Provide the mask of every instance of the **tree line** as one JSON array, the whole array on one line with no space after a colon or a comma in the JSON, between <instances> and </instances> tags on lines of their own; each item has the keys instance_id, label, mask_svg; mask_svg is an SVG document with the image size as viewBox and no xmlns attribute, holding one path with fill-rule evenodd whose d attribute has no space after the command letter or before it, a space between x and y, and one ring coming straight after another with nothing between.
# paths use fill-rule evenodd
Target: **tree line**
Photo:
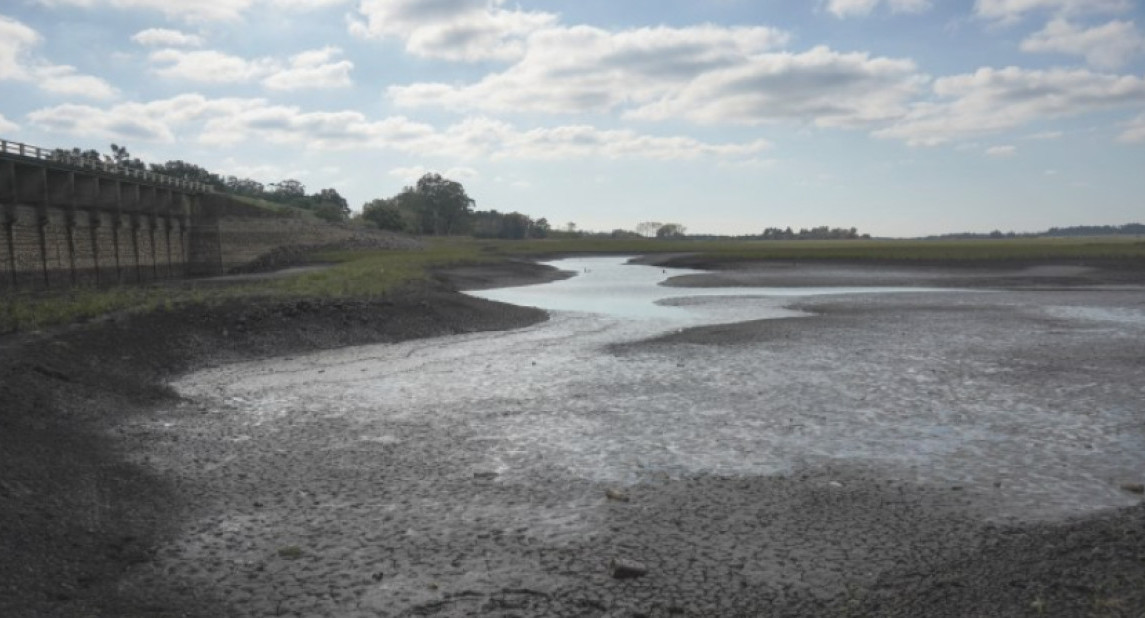
<instances>
[{"instance_id":1,"label":"tree line","mask_svg":"<svg viewBox=\"0 0 1145 618\"><path fill-rule=\"evenodd\" d=\"M312 194L307 193L306 187L299 180L287 179L266 185L252 179L233 176L221 176L195 164L179 160L148 164L130 154L127 148L113 143L108 154L102 154L93 149L56 149L53 153L54 157L61 160L76 159L100 162L128 169L142 170L208 185L219 191L263 200L312 212L321 219L333 222L347 221L351 213L348 203L334 188L326 188Z\"/></svg>"},{"instance_id":2,"label":"tree line","mask_svg":"<svg viewBox=\"0 0 1145 618\"><path fill-rule=\"evenodd\" d=\"M1136 236L1145 235L1145 224L1137 223L1129 223L1122 225L1093 225L1058 227L1052 227L1045 231L1037 232L1020 232L994 230L988 233L978 233L966 232L927 236L926 240L937 239L949 240L980 239L1066 237L1115 236L1119 235Z\"/></svg>"},{"instance_id":3,"label":"tree line","mask_svg":"<svg viewBox=\"0 0 1145 618\"><path fill-rule=\"evenodd\" d=\"M374 199L364 205L358 218L380 229L412 234L441 236L466 234L481 238L523 239L549 237L552 232L551 226L545 218L535 219L518 212L501 213L496 210L476 211L474 200L468 196L462 184L435 173L425 173L413 186L408 186L392 197Z\"/></svg>"}]
</instances>

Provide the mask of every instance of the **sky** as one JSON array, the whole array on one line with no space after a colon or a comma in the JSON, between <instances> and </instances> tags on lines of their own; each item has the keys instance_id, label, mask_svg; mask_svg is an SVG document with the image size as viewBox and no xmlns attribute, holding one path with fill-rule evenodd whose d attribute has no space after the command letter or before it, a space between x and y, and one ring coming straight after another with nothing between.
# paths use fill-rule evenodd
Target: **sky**
<instances>
[{"instance_id":1,"label":"sky","mask_svg":"<svg viewBox=\"0 0 1145 618\"><path fill-rule=\"evenodd\" d=\"M356 209L371 199L392 196L429 170L461 182L480 210L518 211L587 230L633 229L641 221L679 222L691 233L753 234L767 227L853 227L876 236L911 236L966 231L1036 231L1057 226L1145 221L1145 3L1141 0L213 0L2 0L0 12L0 138L41 146L107 150L115 142L149 163L181 159L220 173L271 183L296 178L312 193L333 186Z\"/></svg>"}]
</instances>

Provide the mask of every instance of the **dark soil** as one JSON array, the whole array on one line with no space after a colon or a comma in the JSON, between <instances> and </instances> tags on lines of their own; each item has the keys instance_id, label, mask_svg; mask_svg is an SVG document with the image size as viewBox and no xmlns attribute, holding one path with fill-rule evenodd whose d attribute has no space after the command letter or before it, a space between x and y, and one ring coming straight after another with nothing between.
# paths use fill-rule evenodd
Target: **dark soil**
<instances>
[{"instance_id":1,"label":"dark soil","mask_svg":"<svg viewBox=\"0 0 1145 618\"><path fill-rule=\"evenodd\" d=\"M128 315L48 333L0 337L0 616L224 616L232 613L206 590L189 590L182 581L168 581L169 590L151 590L145 599L123 592L118 584L124 571L151 559L158 543L179 528L193 492L128 461L114 428L177 396L164 385L166 378L204 366L345 346L519 327L547 319L539 310L492 303L457 294L455 289L535 282L560 276L549 268L520 262L442 272L438 280L373 300L311 300L236 302L217 307L188 306L147 315ZM776 597L765 607L691 607L686 603L658 605L656 615L759 615L920 616L1145 616L1145 505L1069 522L990 528L963 551L905 560L882 570L862 594L842 598ZM689 509L703 515L688 521L719 521L719 513L685 487L639 517L638 527L650 537L685 533L674 514ZM531 614L607 615L607 606L592 599L572 598L492 607L485 613L510 616L514 607ZM904 518L886 522L888 540L908 529L923 550L930 546L923 529L909 524L919 513L905 507L895 510L883 489L863 489L875 513L893 512ZM778 503L784 481L717 480L738 500L756 500L781 514L788 507ZM710 344L712 340L771 335L755 327L681 333L680 342ZM688 584L707 588L747 584L749 577L739 573L734 580ZM716 545L695 547L701 563L712 551L736 551ZM829 519L834 511L827 498L812 510ZM718 537L719 528L694 529L694 538ZM679 578L691 577L682 556L666 556L681 563ZM529 592L505 590L507 597Z\"/></svg>"},{"instance_id":2,"label":"dark soil","mask_svg":"<svg viewBox=\"0 0 1145 618\"><path fill-rule=\"evenodd\" d=\"M132 565L149 560L157 540L177 528L187 505L182 489L124 460L112 428L161 403L170 403L175 395L163 385L165 378L203 366L337 347L521 327L547 318L538 310L494 303L458 294L441 282L411 287L378 300L311 300L236 302L217 307L190 306L146 315L128 315L50 333L8 335L0 340L0 616L222 616L228 612L212 605L209 590L167 606L153 600L164 596L154 590L149 601L123 597L117 590L118 577Z\"/></svg>"}]
</instances>

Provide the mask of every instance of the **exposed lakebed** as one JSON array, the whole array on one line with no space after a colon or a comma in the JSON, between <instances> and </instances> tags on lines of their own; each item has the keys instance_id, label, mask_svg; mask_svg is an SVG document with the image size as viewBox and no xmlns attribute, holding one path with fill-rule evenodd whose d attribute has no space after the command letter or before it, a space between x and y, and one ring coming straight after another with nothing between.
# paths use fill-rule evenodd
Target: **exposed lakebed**
<instances>
[{"instance_id":1,"label":"exposed lakebed","mask_svg":"<svg viewBox=\"0 0 1145 618\"><path fill-rule=\"evenodd\" d=\"M156 565L190 581L235 571L219 582L226 600L252 615L285 608L303 613L478 611L503 598L539 613L583 613L585 598L603 608L749 615L794 602L827 601L919 560L949 560L976 541L981 522L1056 520L1138 502L1118 484L1136 480L1145 463L1142 291L936 291L917 288L681 289L654 285L674 272L592 257L559 264L583 276L541 286L480 292L481 296L548 308L552 319L523 329L360 347L218 367L186 375L172 384L189 402L139 429L155 436L140 459L202 493L203 513ZM615 554L649 564L651 575L628 583L609 580L606 564ZM299 564L273 559L281 547L299 547ZM629 493L632 503L614 504L604 498L605 487Z\"/></svg>"},{"instance_id":2,"label":"exposed lakebed","mask_svg":"<svg viewBox=\"0 0 1145 618\"><path fill-rule=\"evenodd\" d=\"M552 263L579 276L541 285L473 292L483 298L550 309L551 321L516 331L339 350L297 358L233 365L188 376L175 385L185 395L216 400L234 408L235 424L293 423L314 414L351 420L359 431L344 440L396 444L405 439L392 428L426 423L467 443L472 469L494 472L505 482L529 482L562 475L597 482L630 484L665 475L774 475L839 461L879 467L898 478L987 489L1004 484L1007 491L994 507L1038 516L1061 515L1132 502L1109 481L1145 468L1145 446L1139 430L1139 400L1075 407L1058 392L1035 392L1003 382L1019 368L996 358L953 358L947 347L966 342L942 340L940 327L917 334L913 349L871 347L854 359L850 342L839 340L839 347L788 351L775 344L659 347L617 354L613 347L692 327L784 318L811 318L805 328L817 328L808 301L843 297L872 306L905 299L934 306L993 305L993 293L900 287L842 288L672 288L656 285L670 275L693 273L627 264L623 258L580 258ZM1047 320L1067 315L1087 323L1114 313L1124 328L1140 329L1140 310L1080 306L1021 307ZM972 342L982 333L965 333Z\"/></svg>"}]
</instances>

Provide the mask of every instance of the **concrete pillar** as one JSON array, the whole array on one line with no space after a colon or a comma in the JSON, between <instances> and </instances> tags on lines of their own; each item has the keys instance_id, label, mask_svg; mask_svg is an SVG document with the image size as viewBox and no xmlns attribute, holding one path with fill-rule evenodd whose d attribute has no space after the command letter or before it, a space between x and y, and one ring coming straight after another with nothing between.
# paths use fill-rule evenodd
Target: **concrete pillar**
<instances>
[{"instance_id":1,"label":"concrete pillar","mask_svg":"<svg viewBox=\"0 0 1145 618\"><path fill-rule=\"evenodd\" d=\"M48 259L46 230L49 220L47 210L50 205L50 200L48 186L48 171L46 166L40 166L37 174L40 187L40 208L37 214L37 225L43 283L45 287L50 287L50 280L48 266Z\"/></svg>"},{"instance_id":2,"label":"concrete pillar","mask_svg":"<svg viewBox=\"0 0 1145 618\"><path fill-rule=\"evenodd\" d=\"M66 172L65 179L65 186L70 198L66 203L68 204L65 216L65 228L69 269L70 276L69 279L72 286L77 284L75 231L76 223L76 203L75 176L74 172Z\"/></svg>"},{"instance_id":3,"label":"concrete pillar","mask_svg":"<svg viewBox=\"0 0 1145 618\"><path fill-rule=\"evenodd\" d=\"M127 221L129 226L132 256L137 283L143 281L143 273L140 253L139 236L141 225L139 209L139 185L132 183L121 183L121 203L124 211L128 214Z\"/></svg>"},{"instance_id":4,"label":"concrete pillar","mask_svg":"<svg viewBox=\"0 0 1145 618\"><path fill-rule=\"evenodd\" d=\"M87 211L87 215L89 223L88 227L90 236L92 264L93 264L93 273L95 285L98 286L102 283L101 278L99 236L98 231L102 224L102 219L97 208L93 207Z\"/></svg>"},{"instance_id":5,"label":"concrete pillar","mask_svg":"<svg viewBox=\"0 0 1145 618\"><path fill-rule=\"evenodd\" d=\"M7 260L7 270L8 282L12 290L17 289L18 285L13 229L16 219L17 187L15 175L15 165L13 161L8 161L3 164L2 175L2 191L0 191L0 198L3 202L2 209L0 213L0 224L2 224L5 242L5 249Z\"/></svg>"},{"instance_id":6,"label":"concrete pillar","mask_svg":"<svg viewBox=\"0 0 1145 618\"><path fill-rule=\"evenodd\" d=\"M5 275L6 277L6 286L14 290L18 288L18 282L16 264L15 243L13 230L16 220L16 216L15 209L5 205L2 214L0 214L0 224L3 228L4 249L6 261Z\"/></svg>"}]
</instances>

